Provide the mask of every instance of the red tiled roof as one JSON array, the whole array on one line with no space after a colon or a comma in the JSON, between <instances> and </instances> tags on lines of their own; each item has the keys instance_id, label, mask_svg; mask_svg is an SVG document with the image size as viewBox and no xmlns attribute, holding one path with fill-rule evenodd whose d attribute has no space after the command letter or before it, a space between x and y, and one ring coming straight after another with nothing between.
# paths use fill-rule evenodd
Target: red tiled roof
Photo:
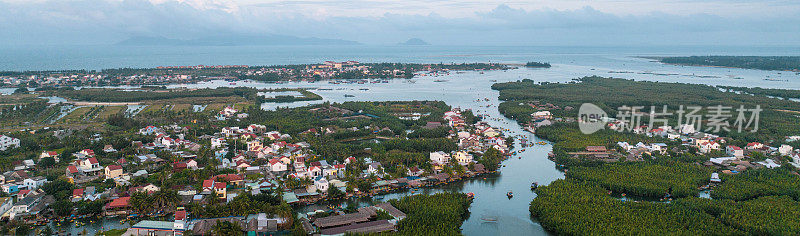
<instances>
[{"instance_id":1,"label":"red tiled roof","mask_svg":"<svg viewBox=\"0 0 800 236\"><path fill-rule=\"evenodd\" d=\"M227 174L225 175L218 175L213 177L213 178L211 179L215 181L219 179L227 181L239 181L244 179L239 175L233 174Z\"/></svg>"},{"instance_id":2,"label":"red tiled roof","mask_svg":"<svg viewBox=\"0 0 800 236\"><path fill-rule=\"evenodd\" d=\"M185 210L175 211L175 220L185 220L187 217L187 212Z\"/></svg>"},{"instance_id":3,"label":"red tiled roof","mask_svg":"<svg viewBox=\"0 0 800 236\"><path fill-rule=\"evenodd\" d=\"M71 173L77 173L78 171L77 167L73 165L71 165L67 167L67 170Z\"/></svg>"},{"instance_id":4,"label":"red tiled roof","mask_svg":"<svg viewBox=\"0 0 800 236\"><path fill-rule=\"evenodd\" d=\"M84 190L85 189L74 189L72 195L74 197L79 197L83 196Z\"/></svg>"},{"instance_id":5,"label":"red tiled roof","mask_svg":"<svg viewBox=\"0 0 800 236\"><path fill-rule=\"evenodd\" d=\"M115 170L123 169L122 168L122 166L118 165L110 165L106 167L108 168L108 169L112 171Z\"/></svg>"},{"instance_id":6,"label":"red tiled roof","mask_svg":"<svg viewBox=\"0 0 800 236\"><path fill-rule=\"evenodd\" d=\"M93 158L86 159L90 162L88 163L95 164L99 163L96 158L92 157Z\"/></svg>"},{"instance_id":7,"label":"red tiled roof","mask_svg":"<svg viewBox=\"0 0 800 236\"><path fill-rule=\"evenodd\" d=\"M210 179L206 180L204 180L202 187L205 188L209 188L213 186L214 182L214 180Z\"/></svg>"},{"instance_id":8,"label":"red tiled roof","mask_svg":"<svg viewBox=\"0 0 800 236\"><path fill-rule=\"evenodd\" d=\"M107 208L112 208L127 207L129 204L130 197L122 197L113 200L105 206L107 206Z\"/></svg>"}]
</instances>

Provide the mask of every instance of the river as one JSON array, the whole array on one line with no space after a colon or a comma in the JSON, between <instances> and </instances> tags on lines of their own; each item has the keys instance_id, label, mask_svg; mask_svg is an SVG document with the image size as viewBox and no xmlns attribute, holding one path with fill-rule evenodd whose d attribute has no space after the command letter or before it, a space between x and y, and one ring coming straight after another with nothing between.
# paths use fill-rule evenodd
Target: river
<instances>
[{"instance_id":1,"label":"river","mask_svg":"<svg viewBox=\"0 0 800 236\"><path fill-rule=\"evenodd\" d=\"M800 89L799 76L795 73L722 68L673 66L656 63L646 59L623 55L574 54L541 55L540 58L555 58L564 63L554 63L551 69L536 69L522 68L508 71L466 72L455 72L441 77L420 77L409 80L401 79L392 80L388 83L366 84L330 84L326 82L309 83L303 82L280 84L270 84L254 82L238 82L236 86L224 81L213 81L196 84L172 85L168 87L206 87L243 86L259 88L307 88L323 97L322 101L268 104L261 105L263 109L274 109L278 107L294 107L323 102L422 100L441 100L454 107L471 109L477 113L491 116L487 121L493 126L508 129L507 135L527 135L532 142L542 141L525 132L512 120L502 117L497 110L498 92L490 89L493 83L530 79L535 81L566 82L584 76L595 75L642 80L755 87L786 88ZM504 161L499 174L492 175L431 188L421 189L424 194L445 191L472 192L477 196L470 208L470 216L461 227L465 235L544 235L548 234L529 214L528 207L535 194L528 188L533 181L545 185L564 176L547 157L552 147L548 144L529 147L517 157ZM356 203L363 205L413 194L407 191L385 195L381 200L360 200ZM326 208L326 203L299 208L304 211ZM496 218L496 222L483 222L483 217ZM506 197L506 191L514 191L514 197L510 199ZM94 232L98 226L91 226L90 232ZM115 228L121 226L105 224ZM345 93L354 97L344 97ZM445 82L433 82L441 79ZM522 149L517 145L516 150Z\"/></svg>"}]
</instances>

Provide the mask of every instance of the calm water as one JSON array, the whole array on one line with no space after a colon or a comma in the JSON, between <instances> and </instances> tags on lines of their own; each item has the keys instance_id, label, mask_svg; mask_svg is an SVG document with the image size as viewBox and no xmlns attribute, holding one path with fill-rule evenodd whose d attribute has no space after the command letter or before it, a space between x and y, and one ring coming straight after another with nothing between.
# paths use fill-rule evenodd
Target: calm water
<instances>
[{"instance_id":1,"label":"calm water","mask_svg":"<svg viewBox=\"0 0 800 236\"><path fill-rule=\"evenodd\" d=\"M139 48L80 48L0 49L0 70L87 68L91 69L125 67L149 67L163 65L225 64L248 64L253 65L274 64L315 63L327 60L356 60L370 62L392 61L401 62L499 62L522 63L530 60L551 62L554 67L547 69L532 69L524 68L506 71L452 73L446 76L391 80L389 84L345 84L335 85L324 82L310 83L270 84L240 82L236 85L261 88L323 88L327 90L314 90L327 101L337 102L352 101L428 100L442 100L453 106L472 109L479 114L487 114L495 119L486 120L492 125L508 129L510 135L528 135L513 121L502 117L496 109L498 92L489 89L492 83L530 79L537 81L566 82L579 77L594 75L641 80L739 86L800 89L800 76L795 73L721 68L688 67L664 65L635 56L661 55L799 55L799 48L727 48L723 47L625 48L555 47L401 47L349 46L332 48L310 47L243 47ZM465 235L541 235L548 234L529 216L528 204L536 195L529 190L531 181L547 184L564 176L547 157L551 145L536 145L521 153L521 159L513 158L505 162L500 174L424 190L423 194L445 191L474 192L476 198L470 209L470 218L461 226ZM261 108L294 107L322 102L322 101L264 104ZM226 81L214 81L199 84L175 85L170 87L212 87L229 86ZM411 192L388 194L383 200L405 196ZM305 207L309 211L327 206L323 204ZM483 217L499 219L494 223L482 222ZM516 197L508 199L505 194L511 189ZM369 200L362 200L357 204L370 204ZM434 79L447 80L438 84ZM475 101L486 98L490 101ZM540 141L531 136L531 141ZM348 98L344 94L355 95Z\"/></svg>"}]
</instances>

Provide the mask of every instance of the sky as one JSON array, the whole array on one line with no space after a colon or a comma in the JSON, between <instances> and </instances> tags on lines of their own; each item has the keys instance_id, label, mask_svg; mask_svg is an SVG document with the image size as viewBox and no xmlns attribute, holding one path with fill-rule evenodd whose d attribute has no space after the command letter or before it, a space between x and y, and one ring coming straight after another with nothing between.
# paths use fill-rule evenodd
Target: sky
<instances>
[{"instance_id":1,"label":"sky","mask_svg":"<svg viewBox=\"0 0 800 236\"><path fill-rule=\"evenodd\" d=\"M0 45L94 45L113 44L131 37L141 36L186 39L225 35L283 35L351 40L365 44L390 45L405 41L410 38L420 38L434 45L446 45L547 46L578 45L582 46L659 45L685 45L800 46L800 1L778 0L535 0L528 1L468 0L407 0L401 1L379 0L326 1L318 0L0 0Z\"/></svg>"}]
</instances>

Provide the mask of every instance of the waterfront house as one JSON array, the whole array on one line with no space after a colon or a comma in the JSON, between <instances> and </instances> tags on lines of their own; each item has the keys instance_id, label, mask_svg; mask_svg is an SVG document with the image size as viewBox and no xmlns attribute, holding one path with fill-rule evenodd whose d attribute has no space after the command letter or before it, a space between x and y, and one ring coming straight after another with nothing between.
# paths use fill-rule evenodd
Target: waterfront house
<instances>
[{"instance_id":1,"label":"waterfront house","mask_svg":"<svg viewBox=\"0 0 800 236\"><path fill-rule=\"evenodd\" d=\"M439 165L444 165L448 164L450 159L451 159L450 155L444 152L440 151L436 152L431 152L429 155L432 164Z\"/></svg>"},{"instance_id":2,"label":"waterfront house","mask_svg":"<svg viewBox=\"0 0 800 236\"><path fill-rule=\"evenodd\" d=\"M453 156L460 165L464 165L465 166L471 164L469 163L473 163L473 156L470 154L464 151L459 151L457 152L456 152L454 156Z\"/></svg>"}]
</instances>

